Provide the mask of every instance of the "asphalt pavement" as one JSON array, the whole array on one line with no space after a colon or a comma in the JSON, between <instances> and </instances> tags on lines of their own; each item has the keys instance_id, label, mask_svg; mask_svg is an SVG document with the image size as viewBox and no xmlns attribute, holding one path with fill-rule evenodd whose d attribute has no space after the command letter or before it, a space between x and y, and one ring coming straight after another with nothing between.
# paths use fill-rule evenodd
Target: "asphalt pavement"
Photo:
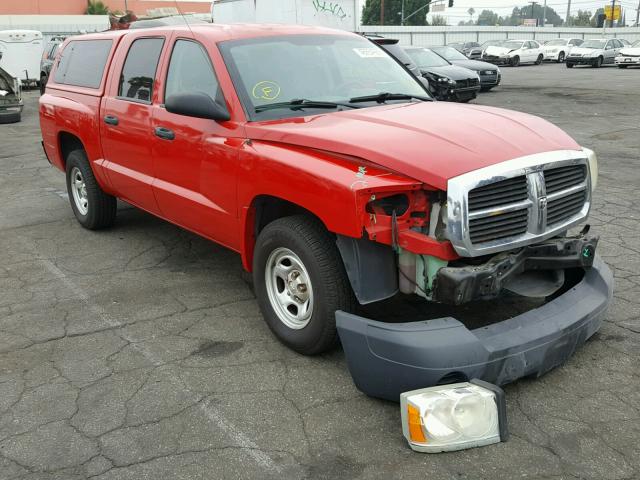
<instances>
[{"instance_id":1,"label":"asphalt pavement","mask_svg":"<svg viewBox=\"0 0 640 480\"><path fill-rule=\"evenodd\" d=\"M640 135L640 69L575 68L547 65L503 69L503 85L474 102L538 114L561 127L583 145L599 153L600 178L589 223L601 237L599 251L616 274L615 298L602 328L568 363L538 379L522 380L505 387L511 436L508 442L460 452L433 455L413 453L402 437L398 404L368 398L354 387L341 349L318 357L301 357L279 344L265 325L251 291L242 279L239 256L181 229L122 203L115 228L99 232L84 231L73 217L65 190L64 174L49 166L41 150L36 91L27 93L22 123L0 126L0 479L109 479L443 479L632 479L640 477Z\"/></svg>"}]
</instances>

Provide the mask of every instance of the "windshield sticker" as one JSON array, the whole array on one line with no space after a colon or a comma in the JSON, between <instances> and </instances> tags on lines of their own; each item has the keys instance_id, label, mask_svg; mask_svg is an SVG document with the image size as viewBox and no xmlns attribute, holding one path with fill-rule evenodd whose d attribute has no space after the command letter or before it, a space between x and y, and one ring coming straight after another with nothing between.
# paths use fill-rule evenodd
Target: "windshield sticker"
<instances>
[{"instance_id":1,"label":"windshield sticker","mask_svg":"<svg viewBox=\"0 0 640 480\"><path fill-rule=\"evenodd\" d=\"M271 81L261 81L254 86L252 90L252 95L255 99L259 99L271 101L276 99L280 96L281 90L280 86L276 83Z\"/></svg>"},{"instance_id":2,"label":"windshield sticker","mask_svg":"<svg viewBox=\"0 0 640 480\"><path fill-rule=\"evenodd\" d=\"M387 55L380 49L375 47L369 47L367 48L353 48L353 50L356 54L362 58L383 58Z\"/></svg>"}]
</instances>

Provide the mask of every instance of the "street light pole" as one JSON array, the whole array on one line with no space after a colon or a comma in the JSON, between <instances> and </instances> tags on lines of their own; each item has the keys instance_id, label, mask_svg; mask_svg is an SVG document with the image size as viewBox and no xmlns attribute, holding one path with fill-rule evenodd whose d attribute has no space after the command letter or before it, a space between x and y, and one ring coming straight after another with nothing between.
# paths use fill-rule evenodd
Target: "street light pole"
<instances>
[{"instance_id":1,"label":"street light pole","mask_svg":"<svg viewBox=\"0 0 640 480\"><path fill-rule=\"evenodd\" d=\"M386 0L380 0L380 6L381 4L380 11L380 23L382 27L384 24L384 1Z\"/></svg>"},{"instance_id":2,"label":"street light pole","mask_svg":"<svg viewBox=\"0 0 640 480\"><path fill-rule=\"evenodd\" d=\"M611 15L610 26L612 29L614 24L615 10L615 1L617 0L612 0L611 9Z\"/></svg>"},{"instance_id":3,"label":"street light pole","mask_svg":"<svg viewBox=\"0 0 640 480\"><path fill-rule=\"evenodd\" d=\"M405 16L405 0L402 0L401 9L401 25L404 26Z\"/></svg>"}]
</instances>

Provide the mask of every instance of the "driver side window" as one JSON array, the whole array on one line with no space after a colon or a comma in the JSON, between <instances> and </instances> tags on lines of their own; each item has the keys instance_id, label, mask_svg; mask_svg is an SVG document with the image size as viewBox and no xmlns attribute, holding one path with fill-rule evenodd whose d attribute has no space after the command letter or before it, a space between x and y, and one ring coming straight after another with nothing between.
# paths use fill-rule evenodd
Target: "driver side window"
<instances>
[{"instance_id":1,"label":"driver side window","mask_svg":"<svg viewBox=\"0 0 640 480\"><path fill-rule=\"evenodd\" d=\"M175 44L171 56L167 77L165 91L165 100L173 94L182 93L204 93L219 103L224 104L220 87L207 52L201 44L191 40L184 40L178 39Z\"/></svg>"}]
</instances>

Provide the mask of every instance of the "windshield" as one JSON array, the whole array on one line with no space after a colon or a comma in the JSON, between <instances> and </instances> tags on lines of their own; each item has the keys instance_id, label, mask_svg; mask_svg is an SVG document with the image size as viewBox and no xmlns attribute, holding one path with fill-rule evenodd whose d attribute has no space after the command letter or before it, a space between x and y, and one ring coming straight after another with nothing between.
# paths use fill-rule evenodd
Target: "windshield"
<instances>
[{"instance_id":1,"label":"windshield","mask_svg":"<svg viewBox=\"0 0 640 480\"><path fill-rule=\"evenodd\" d=\"M469 60L466 56L454 48L448 46L444 47L433 47L431 48L434 52L443 57L448 61L457 60Z\"/></svg>"},{"instance_id":2,"label":"windshield","mask_svg":"<svg viewBox=\"0 0 640 480\"><path fill-rule=\"evenodd\" d=\"M586 41L580 45L581 48L594 49L604 49L606 42L606 40L588 40Z\"/></svg>"},{"instance_id":3,"label":"windshield","mask_svg":"<svg viewBox=\"0 0 640 480\"><path fill-rule=\"evenodd\" d=\"M522 48L523 42L521 41L506 41L499 46L510 49L518 49Z\"/></svg>"},{"instance_id":4,"label":"windshield","mask_svg":"<svg viewBox=\"0 0 640 480\"><path fill-rule=\"evenodd\" d=\"M323 111L322 107L292 109L275 105L269 108L255 108L274 104L280 104L302 99L310 101L348 103L351 98L387 93L428 96L419 81L382 49L368 40L358 36L336 35L288 35L227 41L219 44L221 52L247 114L251 120L269 119L316 114ZM358 103L357 107L380 105L373 99L370 103ZM394 100L389 101L415 101L410 99ZM330 105L324 109L331 112Z\"/></svg>"},{"instance_id":5,"label":"windshield","mask_svg":"<svg viewBox=\"0 0 640 480\"><path fill-rule=\"evenodd\" d=\"M426 49L407 49L406 51L416 64L421 68L440 67L449 65L449 62L437 54L430 50Z\"/></svg>"},{"instance_id":6,"label":"windshield","mask_svg":"<svg viewBox=\"0 0 640 480\"><path fill-rule=\"evenodd\" d=\"M504 44L504 40L488 40L490 41L485 41L482 45L483 48L485 48L489 46L500 46L503 42Z\"/></svg>"},{"instance_id":7,"label":"windshield","mask_svg":"<svg viewBox=\"0 0 640 480\"><path fill-rule=\"evenodd\" d=\"M634 42L631 46L634 47L640 47L640 40L638 40Z\"/></svg>"},{"instance_id":8,"label":"windshield","mask_svg":"<svg viewBox=\"0 0 640 480\"><path fill-rule=\"evenodd\" d=\"M562 46L566 45L567 41L564 39L558 39L556 40L551 40L545 43L545 45L550 46Z\"/></svg>"}]
</instances>

